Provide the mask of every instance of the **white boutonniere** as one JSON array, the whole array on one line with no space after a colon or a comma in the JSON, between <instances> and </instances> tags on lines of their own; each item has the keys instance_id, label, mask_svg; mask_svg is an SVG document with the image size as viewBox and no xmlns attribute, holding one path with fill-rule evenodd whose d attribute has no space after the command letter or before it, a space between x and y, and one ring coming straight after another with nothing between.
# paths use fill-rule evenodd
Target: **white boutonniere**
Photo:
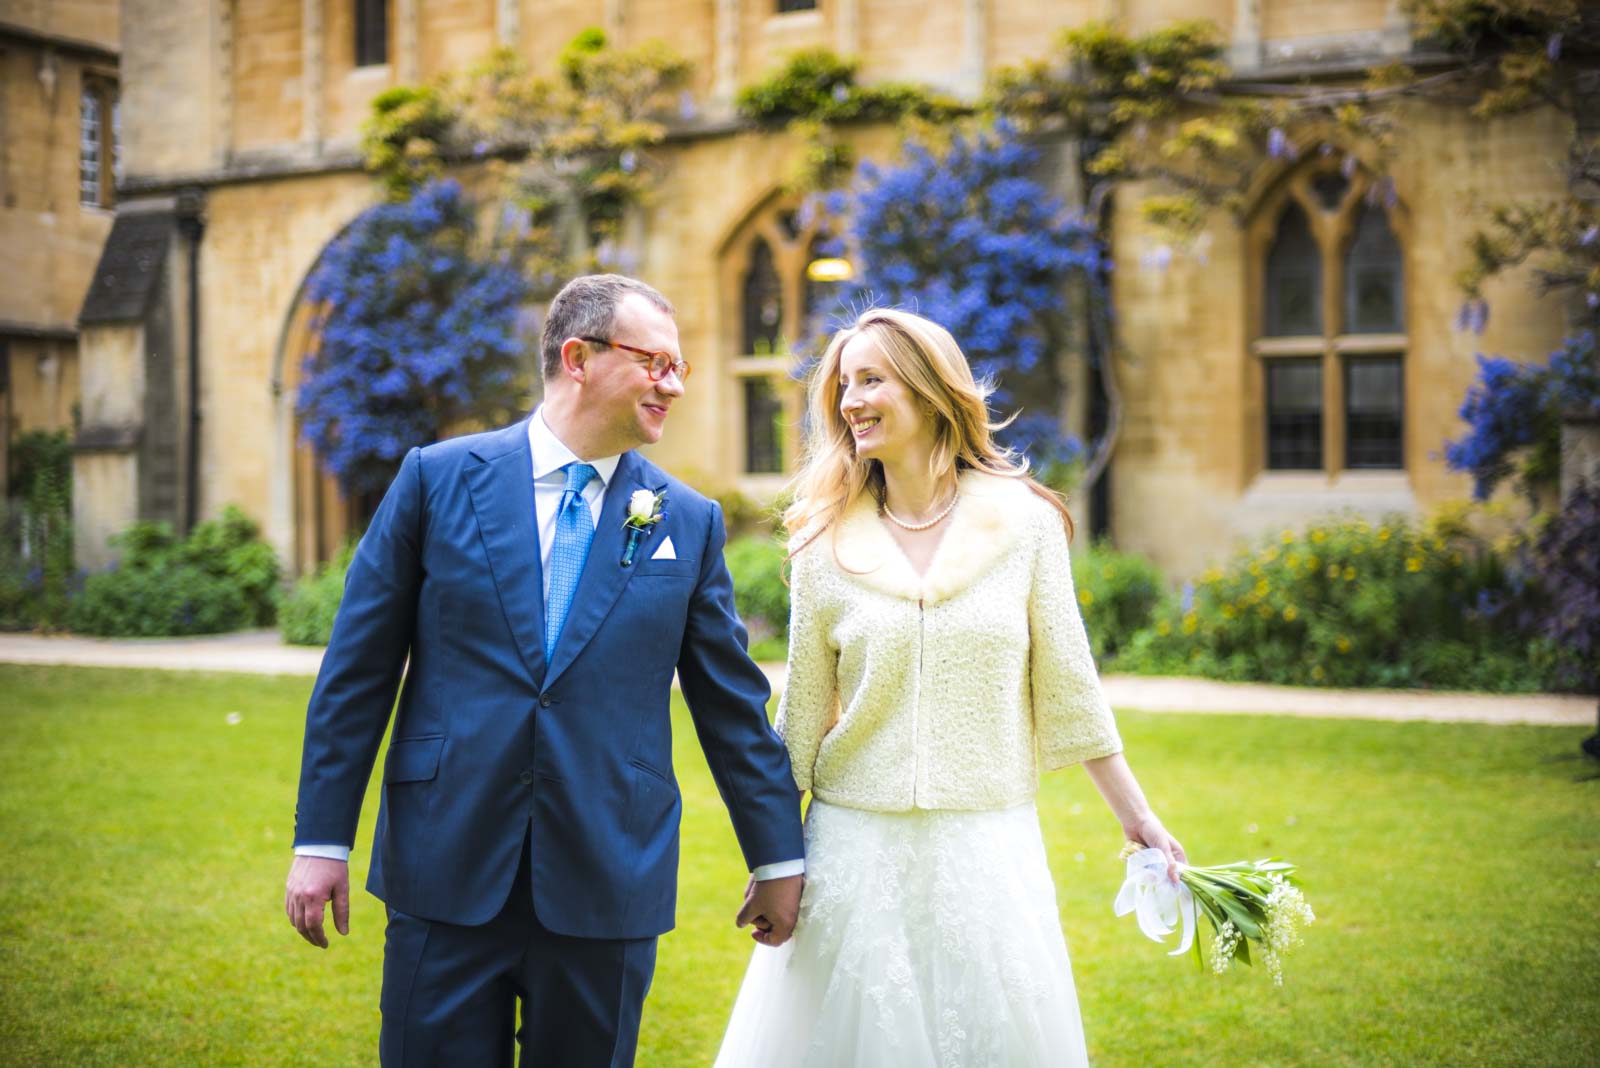
<instances>
[{"instance_id":1,"label":"white boutonniere","mask_svg":"<svg viewBox=\"0 0 1600 1068\"><path fill-rule=\"evenodd\" d=\"M622 525L627 532L627 540L621 565L626 567L632 564L639 542L666 518L666 486L654 490L640 489L633 492L629 499L626 517Z\"/></svg>"}]
</instances>

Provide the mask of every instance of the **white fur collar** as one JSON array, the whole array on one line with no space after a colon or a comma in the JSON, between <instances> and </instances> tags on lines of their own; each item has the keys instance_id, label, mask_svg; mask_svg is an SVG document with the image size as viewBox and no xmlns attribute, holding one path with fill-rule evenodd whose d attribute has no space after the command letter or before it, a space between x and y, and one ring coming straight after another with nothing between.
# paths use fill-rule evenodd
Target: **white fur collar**
<instances>
[{"instance_id":1,"label":"white fur collar","mask_svg":"<svg viewBox=\"0 0 1600 1068\"><path fill-rule=\"evenodd\" d=\"M839 522L835 540L824 536L818 548L835 550L838 564L854 579L881 592L930 605L950 598L962 591L1011 551L1025 527L1025 510L1037 497L1022 481L969 469L958 476L959 498L926 574L919 577L886 525L870 495L864 493L848 507Z\"/></svg>"}]
</instances>

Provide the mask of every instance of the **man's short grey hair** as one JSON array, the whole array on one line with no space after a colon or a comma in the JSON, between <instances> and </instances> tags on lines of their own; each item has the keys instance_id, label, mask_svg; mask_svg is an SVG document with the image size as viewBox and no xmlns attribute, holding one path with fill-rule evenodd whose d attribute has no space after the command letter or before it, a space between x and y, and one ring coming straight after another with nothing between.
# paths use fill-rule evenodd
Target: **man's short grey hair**
<instances>
[{"instance_id":1,"label":"man's short grey hair","mask_svg":"<svg viewBox=\"0 0 1600 1068\"><path fill-rule=\"evenodd\" d=\"M599 274L574 278L560 290L549 307L541 339L541 361L544 380L548 383L560 375L562 366L561 347L568 338L589 336L609 339L614 328L615 310L624 298L631 294L642 296L660 311L675 317L675 308L659 291L643 282L617 274Z\"/></svg>"}]
</instances>

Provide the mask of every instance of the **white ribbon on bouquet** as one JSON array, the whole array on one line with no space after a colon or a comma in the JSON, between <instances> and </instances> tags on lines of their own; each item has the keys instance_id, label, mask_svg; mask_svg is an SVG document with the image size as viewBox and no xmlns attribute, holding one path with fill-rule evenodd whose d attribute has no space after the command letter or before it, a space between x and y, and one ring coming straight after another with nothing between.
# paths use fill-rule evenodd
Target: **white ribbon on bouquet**
<instances>
[{"instance_id":1,"label":"white ribbon on bouquet","mask_svg":"<svg viewBox=\"0 0 1600 1068\"><path fill-rule=\"evenodd\" d=\"M1191 889L1181 882L1174 884L1167 875L1167 861L1160 849L1149 847L1134 853L1127 859L1127 874L1114 902L1115 915L1120 917L1134 911L1141 931L1150 939L1159 943L1181 925L1182 929L1180 945L1167 955L1180 955L1192 948L1197 922L1197 908Z\"/></svg>"}]
</instances>

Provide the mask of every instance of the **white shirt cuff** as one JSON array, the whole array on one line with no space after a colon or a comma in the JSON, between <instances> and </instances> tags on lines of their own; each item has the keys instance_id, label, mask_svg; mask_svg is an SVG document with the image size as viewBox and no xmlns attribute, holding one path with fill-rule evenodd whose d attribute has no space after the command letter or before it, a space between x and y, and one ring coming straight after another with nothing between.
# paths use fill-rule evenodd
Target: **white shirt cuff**
<instances>
[{"instance_id":1,"label":"white shirt cuff","mask_svg":"<svg viewBox=\"0 0 1600 1068\"><path fill-rule=\"evenodd\" d=\"M796 859L759 866L753 870L751 874L756 881L764 881L804 874L805 868L805 863L803 858Z\"/></svg>"},{"instance_id":2,"label":"white shirt cuff","mask_svg":"<svg viewBox=\"0 0 1600 1068\"><path fill-rule=\"evenodd\" d=\"M307 844L294 847L294 856L311 856L348 862L351 851L350 847L330 844Z\"/></svg>"}]
</instances>

